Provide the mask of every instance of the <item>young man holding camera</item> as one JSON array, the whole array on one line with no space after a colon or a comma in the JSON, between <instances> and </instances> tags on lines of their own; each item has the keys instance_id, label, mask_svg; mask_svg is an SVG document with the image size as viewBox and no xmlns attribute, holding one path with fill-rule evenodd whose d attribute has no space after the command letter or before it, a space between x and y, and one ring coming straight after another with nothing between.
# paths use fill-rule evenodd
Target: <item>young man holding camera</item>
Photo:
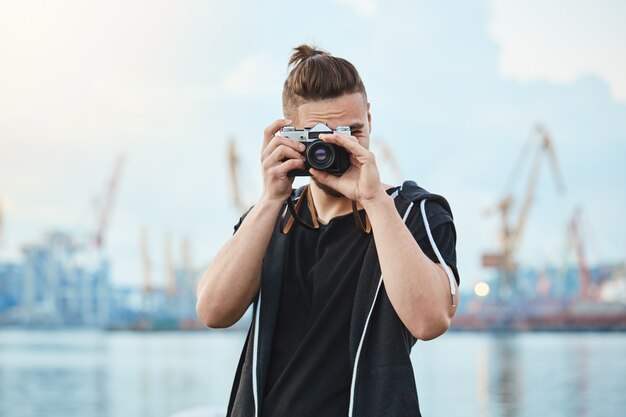
<instances>
[{"instance_id":1,"label":"young man holding camera","mask_svg":"<svg viewBox=\"0 0 626 417\"><path fill-rule=\"evenodd\" d=\"M371 116L365 88L355 67L347 61L303 44L296 48L289 63L292 67L283 88L283 113L288 119L277 120L265 129L261 155L265 189L256 205L240 219L235 231L205 271L197 289L197 313L208 327L222 328L234 325L254 302L252 322L235 377L227 416L297 417L380 416L420 416L410 352L417 339L430 340L446 332L454 315L458 301L455 243L456 237L450 207L443 197L429 193L409 180L400 186L382 184L374 155L369 150ZM308 186L292 191L293 173L312 175ZM347 157L347 167L335 160L329 169L324 162L330 153L339 158L343 151ZM310 152L312 135L319 141L316 152Z\"/></svg>"}]
</instances>

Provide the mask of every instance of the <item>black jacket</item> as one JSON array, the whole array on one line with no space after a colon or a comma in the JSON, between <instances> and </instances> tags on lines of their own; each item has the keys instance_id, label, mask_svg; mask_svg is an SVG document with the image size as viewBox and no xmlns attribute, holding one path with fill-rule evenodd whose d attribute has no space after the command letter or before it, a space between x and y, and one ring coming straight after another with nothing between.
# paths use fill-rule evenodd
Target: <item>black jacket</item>
<instances>
[{"instance_id":1,"label":"black jacket","mask_svg":"<svg viewBox=\"0 0 626 417\"><path fill-rule=\"evenodd\" d=\"M411 350L416 340L400 320L392 306L384 288L377 254L373 239L367 251L355 295L350 328L350 356L354 365L351 389L349 416L360 417L414 417L421 416L410 355ZM226 417L257 417L262 407L264 387L281 291L281 284L284 267L284 255L290 236L279 233L278 220L263 260L261 289L254 302L252 322L242 352L234 380ZM452 221L452 214L448 203L443 197L429 193L412 181L407 181L393 194L396 207L405 220L409 214L419 215L421 200L427 200L425 212L431 230L444 223ZM421 239L428 234L422 220L422 229L416 239ZM294 191L296 196L303 190Z\"/></svg>"}]
</instances>

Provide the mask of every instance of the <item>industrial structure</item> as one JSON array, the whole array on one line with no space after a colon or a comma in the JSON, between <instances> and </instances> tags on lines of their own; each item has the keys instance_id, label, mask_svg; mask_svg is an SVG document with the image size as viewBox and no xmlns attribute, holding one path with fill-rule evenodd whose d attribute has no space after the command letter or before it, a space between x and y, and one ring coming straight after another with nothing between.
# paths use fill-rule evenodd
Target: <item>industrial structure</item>
<instances>
[{"instance_id":1,"label":"industrial structure","mask_svg":"<svg viewBox=\"0 0 626 417\"><path fill-rule=\"evenodd\" d=\"M548 132L543 126L537 125L532 133L528 144L521 153L508 182L504 195L498 202L487 214L497 211L501 219L500 238L500 248L497 252L484 254L482 258L482 265L487 268L495 268L499 277L499 287L496 295L502 298L509 298L515 293L517 284L515 280L517 269L516 254L521 244L523 235L534 199L543 159L548 158L556 184L559 190L563 190L563 182L552 141ZM517 213L517 218L512 218L517 201L513 192L515 184L519 181L520 175L523 171L524 166L532 152L533 158L526 190Z\"/></svg>"},{"instance_id":2,"label":"industrial structure","mask_svg":"<svg viewBox=\"0 0 626 417\"><path fill-rule=\"evenodd\" d=\"M97 220L91 232L84 236L60 230L49 231L41 240L22 245L22 262L0 262L0 326L53 327L79 327L146 330L204 329L195 312L195 284L202 271L193 265L190 239L183 237L177 241L168 233L163 237L161 250L153 251L147 227L138 228L138 261L141 265L142 275L140 287L113 287L110 278L112 263L105 254L107 235L125 161L121 155L115 163L96 214ZM570 218L563 221L563 238L567 252L562 265L533 269L520 264L518 258L527 224L532 221L531 213L543 161L547 159L558 190L563 190L563 183L551 137L545 127L536 126L513 171L501 199L487 212L500 215L499 248L482 255L482 265L494 275L476 285L472 294L465 291L452 326L452 330L626 330L626 264L590 266L587 260L588 227L581 207L575 208ZM241 213L251 206L242 193L241 182L242 165L233 138L227 147L233 206ZM403 179L402 170L384 141L376 140L382 168L389 168L397 181ZM7 209L0 199L0 251L6 239ZM529 160L529 175L520 197L513 190ZM246 328L245 318L235 328ZM156 253L163 263L153 262ZM162 271L155 271L155 265L163 265Z\"/></svg>"},{"instance_id":3,"label":"industrial structure","mask_svg":"<svg viewBox=\"0 0 626 417\"><path fill-rule=\"evenodd\" d=\"M109 278L110 263L104 255L103 248L107 227L111 217L113 204L124 163L126 158L122 155L116 160L112 176L107 185L102 205L98 209L98 221L92 233L85 237L58 230L47 232L42 241L22 245L23 263L0 263L0 294L0 323L50 327L59 326L90 326L103 327L109 323L111 315L111 286Z\"/></svg>"},{"instance_id":4,"label":"industrial structure","mask_svg":"<svg viewBox=\"0 0 626 417\"><path fill-rule=\"evenodd\" d=\"M621 264L589 268L585 257L584 240L581 230L581 208L576 208L566 227L565 239L568 247L574 250L576 260L575 267L566 262L561 268L550 267L540 270L522 267L517 261L517 256L534 199L543 159L548 158L558 191L562 191L564 186L551 137L545 127L537 125L532 132L529 143L522 152L508 182L504 195L487 214L496 212L501 216L499 251L482 254L482 266L495 271L495 279L477 284L473 293L463 299L452 326L458 330L626 330L626 268ZM530 154L534 155L524 195L518 200L512 192ZM518 208L516 202L521 201Z\"/></svg>"},{"instance_id":5,"label":"industrial structure","mask_svg":"<svg viewBox=\"0 0 626 417\"><path fill-rule=\"evenodd\" d=\"M122 155L116 159L112 173L106 185L102 202L96 209L97 222L92 232L85 236L58 230L46 233L40 241L22 245L22 262L0 262L0 325L53 328L58 327L83 327L107 329L156 329L203 328L195 314L195 278L198 272L192 265L190 255L190 243L188 239L181 239L180 262L176 262L172 252L172 239L167 235L164 241L165 277L166 285L162 289L155 285L152 276L152 265L148 245L147 230L142 230L140 242L144 274L142 288L122 288L113 286L110 279L111 262L105 254L106 238L126 158ZM0 204L0 242L6 216Z\"/></svg>"}]
</instances>

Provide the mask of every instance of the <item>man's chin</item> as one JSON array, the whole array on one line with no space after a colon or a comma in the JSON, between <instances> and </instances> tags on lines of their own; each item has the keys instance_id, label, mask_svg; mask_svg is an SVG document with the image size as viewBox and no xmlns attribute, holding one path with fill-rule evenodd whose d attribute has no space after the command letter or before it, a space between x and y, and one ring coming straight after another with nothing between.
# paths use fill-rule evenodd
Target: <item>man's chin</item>
<instances>
[{"instance_id":1,"label":"man's chin","mask_svg":"<svg viewBox=\"0 0 626 417\"><path fill-rule=\"evenodd\" d=\"M313 181L319 189L320 189L327 195L334 198L345 198L345 196L341 193L334 189L326 185L320 183L315 177L311 177Z\"/></svg>"}]
</instances>

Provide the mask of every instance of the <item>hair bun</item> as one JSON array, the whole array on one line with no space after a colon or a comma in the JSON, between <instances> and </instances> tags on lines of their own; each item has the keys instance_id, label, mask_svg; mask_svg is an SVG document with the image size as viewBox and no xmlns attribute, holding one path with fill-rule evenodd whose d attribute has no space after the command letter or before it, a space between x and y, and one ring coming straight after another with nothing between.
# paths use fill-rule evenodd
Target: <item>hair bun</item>
<instances>
[{"instance_id":1,"label":"hair bun","mask_svg":"<svg viewBox=\"0 0 626 417\"><path fill-rule=\"evenodd\" d=\"M303 44L293 49L289 64L290 70L283 86L283 111L285 116L293 120L296 116L298 107L305 101L316 101L338 97L345 94L362 93L364 100L367 100L365 88L356 68L349 62L343 58L335 57L329 53L307 44Z\"/></svg>"},{"instance_id":2,"label":"hair bun","mask_svg":"<svg viewBox=\"0 0 626 417\"><path fill-rule=\"evenodd\" d=\"M294 51L289 61L289 65L297 66L302 62L316 55L328 55L328 53L324 51L316 49L314 46L303 44L293 49Z\"/></svg>"}]
</instances>

